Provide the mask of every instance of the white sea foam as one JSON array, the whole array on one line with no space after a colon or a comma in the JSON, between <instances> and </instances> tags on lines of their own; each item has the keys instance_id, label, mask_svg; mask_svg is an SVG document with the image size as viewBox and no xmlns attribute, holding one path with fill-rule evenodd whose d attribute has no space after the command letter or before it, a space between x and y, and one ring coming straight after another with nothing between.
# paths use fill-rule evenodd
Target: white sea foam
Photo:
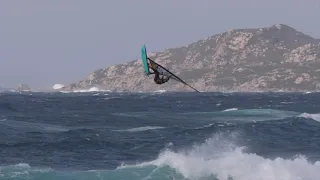
<instances>
[{"instance_id":1,"label":"white sea foam","mask_svg":"<svg viewBox=\"0 0 320 180\"><path fill-rule=\"evenodd\" d=\"M196 115L202 118L205 116L206 117L210 117L211 120L218 120L220 121L222 117L223 118L229 121L246 122L259 121L280 120L287 118L299 116L298 115L302 113L292 111L288 111L271 109L242 109L240 110L236 108L230 108L232 109L227 109L222 111L210 112L193 112L183 113L181 114L192 115Z\"/></svg>"},{"instance_id":2,"label":"white sea foam","mask_svg":"<svg viewBox=\"0 0 320 180\"><path fill-rule=\"evenodd\" d=\"M301 114L297 117L301 117L315 120L316 121L320 122L320 113L318 114L311 114L307 113L303 113Z\"/></svg>"},{"instance_id":3,"label":"white sea foam","mask_svg":"<svg viewBox=\"0 0 320 180\"><path fill-rule=\"evenodd\" d=\"M64 87L66 87L62 84L57 84L53 85L53 87L54 90L60 89Z\"/></svg>"},{"instance_id":4,"label":"white sea foam","mask_svg":"<svg viewBox=\"0 0 320 180\"><path fill-rule=\"evenodd\" d=\"M111 92L113 91L98 88L96 87L91 87L93 88L85 89L75 90L72 92Z\"/></svg>"},{"instance_id":5,"label":"white sea foam","mask_svg":"<svg viewBox=\"0 0 320 180\"><path fill-rule=\"evenodd\" d=\"M157 90L152 92L159 93L164 93L168 91L166 90Z\"/></svg>"},{"instance_id":6,"label":"white sea foam","mask_svg":"<svg viewBox=\"0 0 320 180\"><path fill-rule=\"evenodd\" d=\"M143 126L145 127L140 127L127 129L121 130L115 130L113 131L126 132L138 132L150 130L161 129L165 128L166 127L156 126Z\"/></svg>"},{"instance_id":7,"label":"white sea foam","mask_svg":"<svg viewBox=\"0 0 320 180\"><path fill-rule=\"evenodd\" d=\"M225 111L234 111L239 109L237 108L229 108L231 109L222 110Z\"/></svg>"},{"instance_id":8,"label":"white sea foam","mask_svg":"<svg viewBox=\"0 0 320 180\"><path fill-rule=\"evenodd\" d=\"M258 180L300 180L302 179L315 180L319 179L320 173L320 162L318 161L314 163L309 162L306 157L299 155L290 159L286 159L279 157L272 159L266 158L253 153L245 153L245 147L237 147L233 141L236 138L232 137L224 138L226 136L224 135L217 134L211 138L207 139L205 143L193 146L191 149L175 152L168 149L164 151L153 161L143 163L135 165L123 165L117 168L119 169L128 168L140 168L148 166L156 166L156 169L167 166L174 169L187 179L205 179L215 177L221 180Z\"/></svg>"}]
</instances>

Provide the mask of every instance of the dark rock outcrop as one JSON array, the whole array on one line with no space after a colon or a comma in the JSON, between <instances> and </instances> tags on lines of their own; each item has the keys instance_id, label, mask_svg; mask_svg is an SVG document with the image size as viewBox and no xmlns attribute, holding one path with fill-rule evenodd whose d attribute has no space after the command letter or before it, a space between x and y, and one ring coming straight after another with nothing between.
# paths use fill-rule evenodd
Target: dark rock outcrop
<instances>
[{"instance_id":1,"label":"dark rock outcrop","mask_svg":"<svg viewBox=\"0 0 320 180\"><path fill-rule=\"evenodd\" d=\"M30 89L28 85L26 84L20 83L17 88L17 91L30 91Z\"/></svg>"}]
</instances>

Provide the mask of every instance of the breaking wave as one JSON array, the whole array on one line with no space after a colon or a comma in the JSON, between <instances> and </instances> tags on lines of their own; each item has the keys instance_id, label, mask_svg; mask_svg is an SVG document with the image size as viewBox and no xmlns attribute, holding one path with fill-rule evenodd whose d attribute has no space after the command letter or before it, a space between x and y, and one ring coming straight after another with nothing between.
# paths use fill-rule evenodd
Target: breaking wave
<instances>
[{"instance_id":1,"label":"breaking wave","mask_svg":"<svg viewBox=\"0 0 320 180\"><path fill-rule=\"evenodd\" d=\"M7 179L14 179L18 178L29 179L39 179L39 178L64 180L71 179L89 179L94 180L106 179L110 180L127 179L136 180L157 179L172 180L170 179L191 180L210 180L214 179L219 180L288 180L299 180L304 179L313 180L317 180L320 175L320 161L310 162L307 157L297 154L296 156L287 159L280 157L272 159L263 157L253 153L248 153L244 151L251 147L242 147L237 145L237 141L238 133L234 132L229 134L223 133L218 133L207 139L201 144L196 144L188 148L175 151L168 149L163 150L156 159L152 161L133 164L123 164L114 170L67 171L60 171L49 168L35 168L23 163L11 166L5 166L0 168L1 172L0 177Z\"/></svg>"},{"instance_id":2,"label":"breaking wave","mask_svg":"<svg viewBox=\"0 0 320 180\"><path fill-rule=\"evenodd\" d=\"M117 169L130 169L149 168L153 166L154 168L145 178L152 179L156 179L161 172L167 171L167 179L173 179L177 178L186 179L211 179L228 180L232 179L237 180L254 180L258 179L263 180L276 180L280 179L285 180L312 179L317 179L320 174L319 170L320 166L320 162L318 161L314 163L309 162L307 158L302 155L298 155L289 159L278 157L274 159L265 158L253 153L246 153L245 151L246 147L238 147L236 144L237 133L231 133L231 135L223 134L217 134L205 141L205 143L198 145L194 145L191 149L175 152L168 149L162 152L156 160L134 165L122 165Z\"/></svg>"}]
</instances>

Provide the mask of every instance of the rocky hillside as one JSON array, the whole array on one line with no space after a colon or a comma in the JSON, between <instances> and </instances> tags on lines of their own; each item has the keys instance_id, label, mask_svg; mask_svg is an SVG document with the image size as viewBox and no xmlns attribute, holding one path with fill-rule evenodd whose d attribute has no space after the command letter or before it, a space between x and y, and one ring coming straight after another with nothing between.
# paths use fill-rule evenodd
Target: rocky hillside
<instances>
[{"instance_id":1,"label":"rocky hillside","mask_svg":"<svg viewBox=\"0 0 320 180\"><path fill-rule=\"evenodd\" d=\"M167 49L163 52L154 53L150 53L149 57L173 72L200 91L292 91L313 91L320 90L320 41L302 33L286 25L278 24L270 27L255 29L242 29L230 30L224 33L212 36L206 39L178 48ZM142 61L140 59L126 63L112 66L107 68L98 70L90 74L88 78L79 82L71 84L65 87L65 90L87 89L94 87L117 91L152 91L161 89L175 91L191 91L193 90L173 80L163 85L158 85L153 82L153 76L146 77L142 67ZM137 52L140 56L140 47Z\"/></svg>"}]
</instances>

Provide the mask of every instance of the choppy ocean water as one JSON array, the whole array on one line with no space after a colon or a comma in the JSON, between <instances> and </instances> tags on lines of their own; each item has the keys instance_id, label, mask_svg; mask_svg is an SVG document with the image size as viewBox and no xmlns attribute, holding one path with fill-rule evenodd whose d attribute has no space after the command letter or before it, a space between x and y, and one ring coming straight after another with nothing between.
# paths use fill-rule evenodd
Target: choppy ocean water
<instances>
[{"instance_id":1,"label":"choppy ocean water","mask_svg":"<svg viewBox=\"0 0 320 180\"><path fill-rule=\"evenodd\" d=\"M173 180L207 180L211 179L230 180L320 180L320 93L153 93L44 93L26 92L24 93L0 93L0 179L16 180L20 179L49 180L57 179L62 180Z\"/></svg>"}]
</instances>

